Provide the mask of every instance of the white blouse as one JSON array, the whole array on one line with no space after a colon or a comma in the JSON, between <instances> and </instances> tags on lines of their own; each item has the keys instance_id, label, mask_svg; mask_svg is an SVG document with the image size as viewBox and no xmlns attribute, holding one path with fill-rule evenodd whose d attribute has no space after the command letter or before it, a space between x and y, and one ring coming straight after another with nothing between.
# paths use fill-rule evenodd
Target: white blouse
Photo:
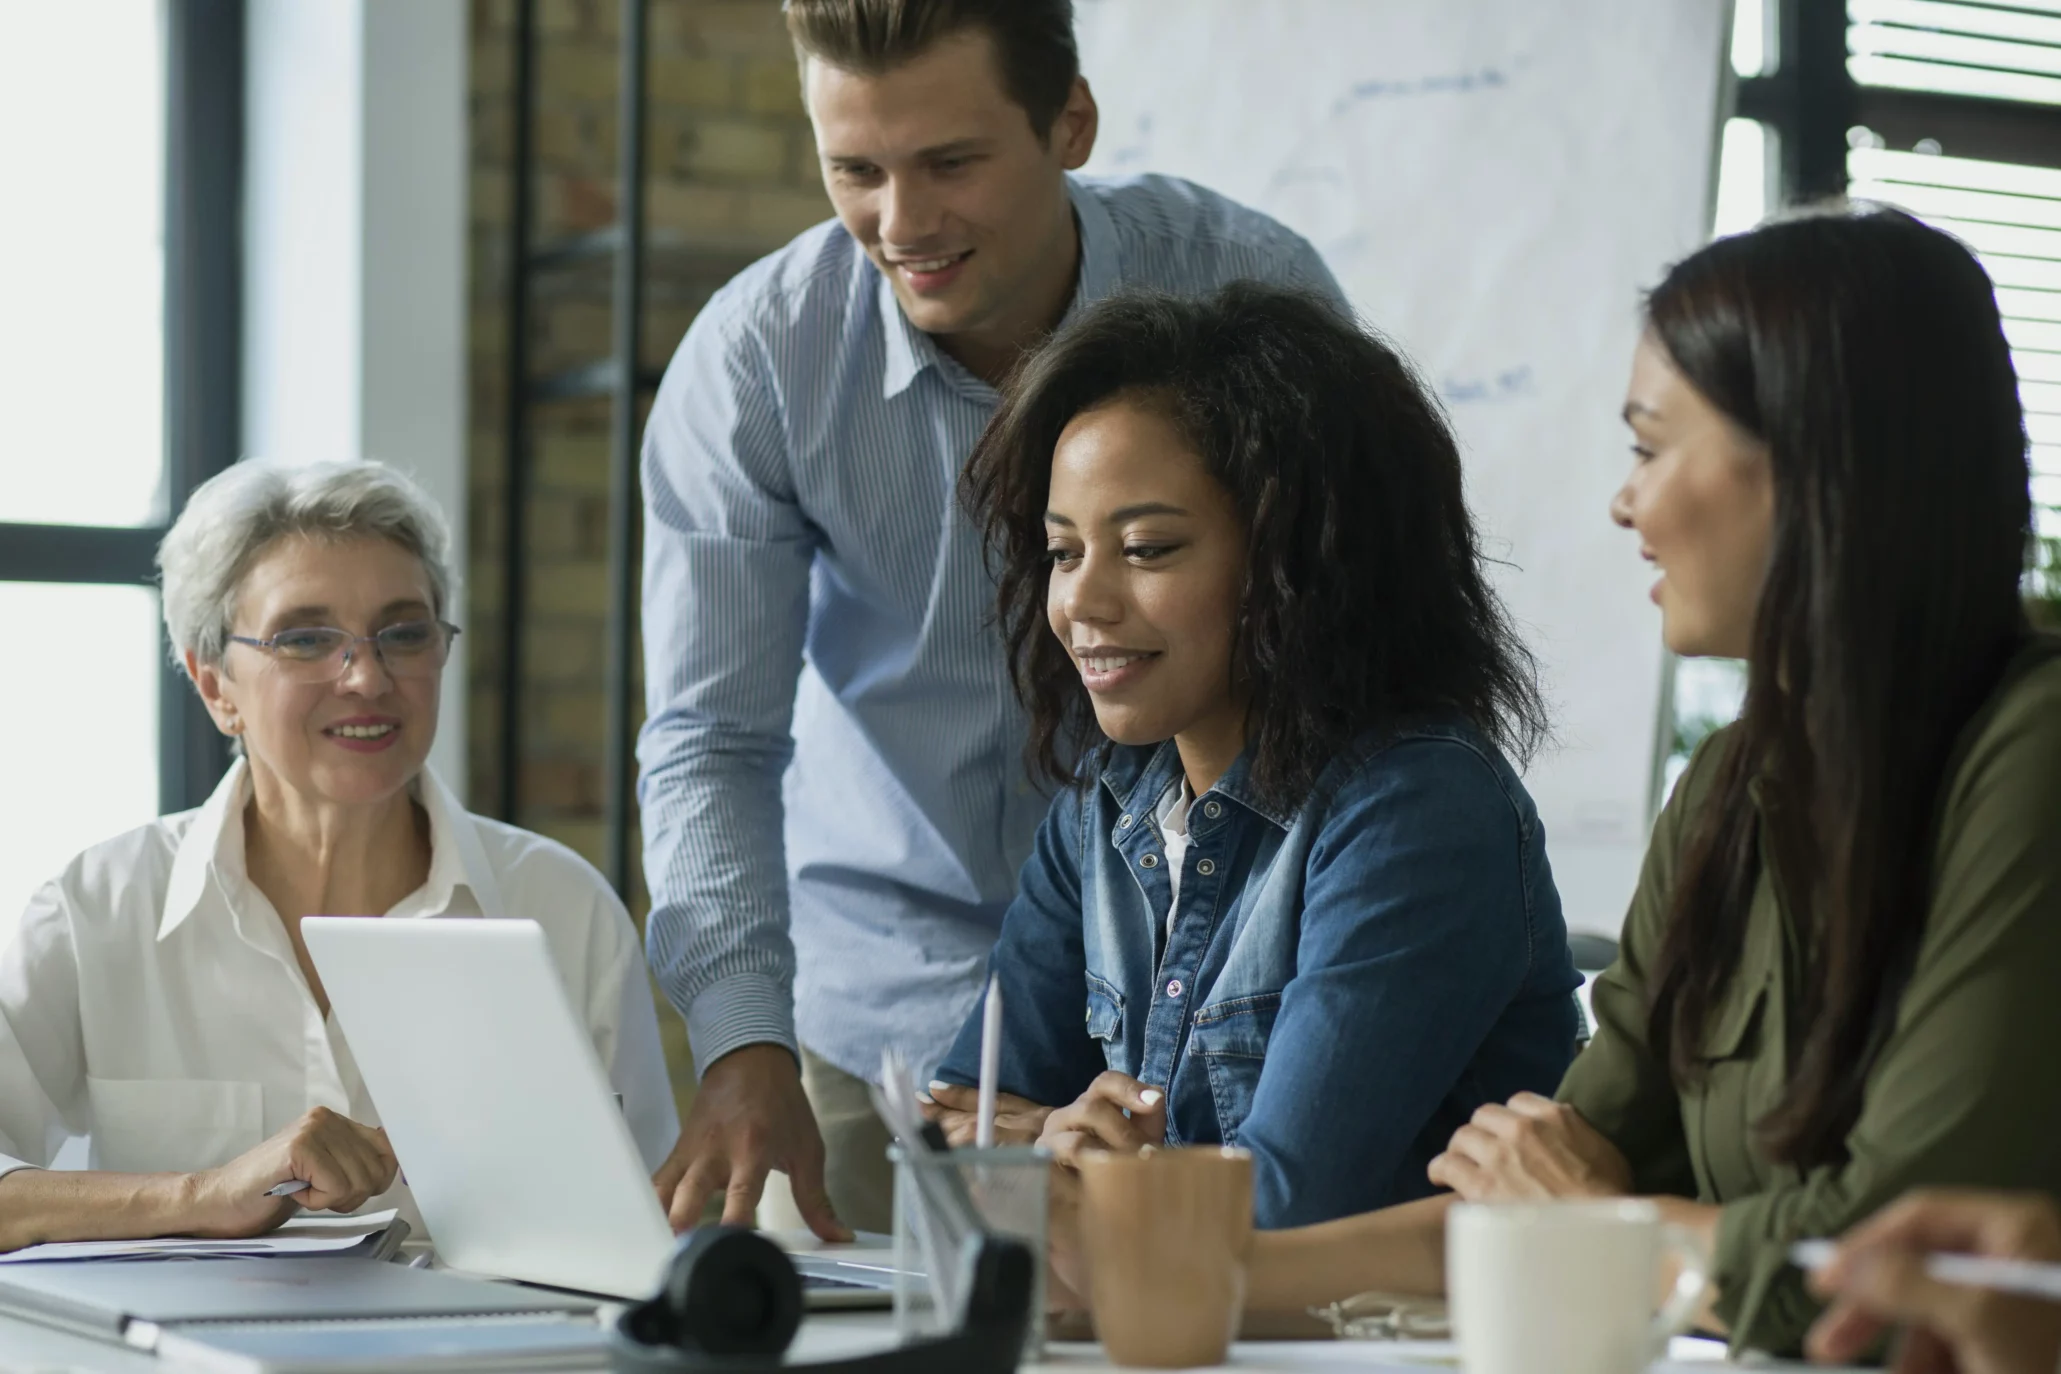
<instances>
[{"instance_id":1,"label":"white blouse","mask_svg":"<svg viewBox=\"0 0 2061 1374\"><path fill-rule=\"evenodd\" d=\"M259 1144L319 1104L370 1126L380 1122L339 1027L318 1009L278 913L246 877L243 815L251 784L240 760L203 807L153 822L84 851L32 897L15 938L0 956L0 1172L48 1165L69 1136L90 1136L88 1168L127 1172L192 1171L221 1164ZM426 884L385 914L387 919L517 918L541 924L577 1015L587 1026L648 1167L657 1168L677 1138L678 1124L641 945L627 912L596 870L556 841L468 813L427 768L414 790L429 819L432 859ZM371 1208L398 1206L417 1216L400 1182Z\"/></svg>"}]
</instances>

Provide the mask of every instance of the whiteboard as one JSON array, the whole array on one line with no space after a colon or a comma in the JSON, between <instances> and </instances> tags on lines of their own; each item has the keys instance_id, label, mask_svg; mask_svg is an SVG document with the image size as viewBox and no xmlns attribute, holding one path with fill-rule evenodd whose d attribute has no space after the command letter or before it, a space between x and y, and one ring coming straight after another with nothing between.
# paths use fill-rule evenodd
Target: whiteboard
<instances>
[{"instance_id":1,"label":"whiteboard","mask_svg":"<svg viewBox=\"0 0 2061 1374\"><path fill-rule=\"evenodd\" d=\"M1634 538L1610 524L1606 509L1630 462L1619 413L1639 323L1640 292L1707 236L1729 0L1079 0L1076 32L1103 119L1089 174L1161 172L1189 178L1275 216L1316 245L1365 319L1402 346L1444 398L1463 442L1470 499L1499 566L1496 582L1544 667L1557 741L1528 771L1570 928L1616 935L1634 886L1648 830L1664 654Z\"/></svg>"}]
</instances>

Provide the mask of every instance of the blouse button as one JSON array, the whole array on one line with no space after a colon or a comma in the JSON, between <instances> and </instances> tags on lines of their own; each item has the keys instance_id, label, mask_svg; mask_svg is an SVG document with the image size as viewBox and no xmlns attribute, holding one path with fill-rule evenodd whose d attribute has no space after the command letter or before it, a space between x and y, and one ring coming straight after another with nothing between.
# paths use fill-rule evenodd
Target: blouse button
<instances>
[{"instance_id":1,"label":"blouse button","mask_svg":"<svg viewBox=\"0 0 2061 1374\"><path fill-rule=\"evenodd\" d=\"M1213 861L1205 858L1198 863L1197 868L1197 872L1202 876L1208 876L1214 873L1215 867Z\"/></svg>"},{"instance_id":2,"label":"blouse button","mask_svg":"<svg viewBox=\"0 0 2061 1374\"><path fill-rule=\"evenodd\" d=\"M1169 981L1166 987L1166 994L1171 999L1179 999L1184 991L1182 982L1177 979Z\"/></svg>"},{"instance_id":3,"label":"blouse button","mask_svg":"<svg viewBox=\"0 0 2061 1374\"><path fill-rule=\"evenodd\" d=\"M1219 802L1209 801L1203 807L1206 818L1215 819L1221 816L1223 810Z\"/></svg>"},{"instance_id":4,"label":"blouse button","mask_svg":"<svg viewBox=\"0 0 2061 1374\"><path fill-rule=\"evenodd\" d=\"M1140 860L1141 865L1148 869L1156 868L1158 864L1159 860L1156 854L1150 853L1146 853Z\"/></svg>"}]
</instances>

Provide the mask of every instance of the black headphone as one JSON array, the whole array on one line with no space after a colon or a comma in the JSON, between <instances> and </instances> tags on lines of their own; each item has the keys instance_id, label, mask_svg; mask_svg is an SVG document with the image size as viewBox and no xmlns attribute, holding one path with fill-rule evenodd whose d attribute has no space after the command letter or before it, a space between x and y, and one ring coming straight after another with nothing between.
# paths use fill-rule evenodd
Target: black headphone
<instances>
[{"instance_id":1,"label":"black headphone","mask_svg":"<svg viewBox=\"0 0 2061 1374\"><path fill-rule=\"evenodd\" d=\"M801 1282L789 1258L760 1233L736 1227L701 1227L690 1233L675 1250L657 1295L625 1311L608 1334L611 1368L619 1374L753 1374L786 1365L782 1357L801 1322ZM959 1258L968 1298L957 1331L863 1356L792 1366L822 1374L1011 1374L1016 1369L1031 1315L1033 1263L1029 1248L1019 1241L995 1236L969 1235Z\"/></svg>"}]
</instances>

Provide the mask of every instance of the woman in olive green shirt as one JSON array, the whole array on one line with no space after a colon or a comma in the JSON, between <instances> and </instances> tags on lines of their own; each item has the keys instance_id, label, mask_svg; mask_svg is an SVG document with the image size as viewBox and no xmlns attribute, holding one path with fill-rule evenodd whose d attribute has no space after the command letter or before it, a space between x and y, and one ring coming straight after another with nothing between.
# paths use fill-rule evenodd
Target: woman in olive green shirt
<instances>
[{"instance_id":1,"label":"woman in olive green shirt","mask_svg":"<svg viewBox=\"0 0 2061 1374\"><path fill-rule=\"evenodd\" d=\"M1818 1308L1785 1252L1800 1237L1835 1236L1914 1185L2061 1189L2061 646L2029 633L2018 591L2031 516L2023 416L1989 278L1960 243L1896 212L1874 210L1792 220L1712 244L1676 266L1651 297L1625 408L1637 462L1611 510L1662 574L1652 591L1672 651L1749 660L1744 717L1699 747L1657 824L1616 963L1594 987L1597 1032L1552 1101L1528 1095L1482 1109L1429 1168L1454 1193L1323 1226L1260 1235L1251 1261L1249 1305L1278 1311L1370 1289L1441 1292L1444 1210L1451 1201L1641 1194L1705 1238L1715 1256L1718 1292L1705 1320L1744 1346L1795 1351Z\"/></svg>"}]
</instances>

